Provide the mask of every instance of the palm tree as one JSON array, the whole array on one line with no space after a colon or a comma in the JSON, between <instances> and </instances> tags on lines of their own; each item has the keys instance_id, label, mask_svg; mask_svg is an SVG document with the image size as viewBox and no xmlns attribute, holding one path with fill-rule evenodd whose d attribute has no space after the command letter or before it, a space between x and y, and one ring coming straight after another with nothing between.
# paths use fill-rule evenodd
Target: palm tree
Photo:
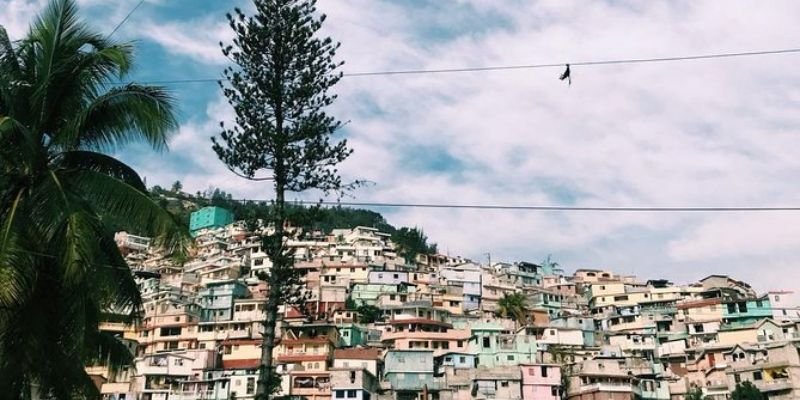
<instances>
[{"instance_id":1,"label":"palm tree","mask_svg":"<svg viewBox=\"0 0 800 400\"><path fill-rule=\"evenodd\" d=\"M498 302L498 314L503 317L509 317L518 322L524 324L527 319L527 308L526 299L523 293L516 292L514 293L506 293Z\"/></svg>"},{"instance_id":2,"label":"palm tree","mask_svg":"<svg viewBox=\"0 0 800 400\"><path fill-rule=\"evenodd\" d=\"M107 154L132 141L143 141L156 149L165 149L170 131L176 126L172 99L162 88L132 84L115 86L111 83L125 77L132 64L132 45L118 43L89 29L78 17L74 0L52 0L46 10L33 22L27 36L12 44L4 28L0 26L0 393L11 398L29 398L33 389L43 396L59 398L98 397L98 393L82 367L87 360L98 359L116 366L130 362L132 355L116 338L98 330L99 323L111 312L124 314L124 321L133 322L139 314L141 299L131 272L113 241L113 231L122 229L151 236L167 251L181 248L186 237L174 218L148 196L144 183L133 169Z\"/></svg>"}]
</instances>

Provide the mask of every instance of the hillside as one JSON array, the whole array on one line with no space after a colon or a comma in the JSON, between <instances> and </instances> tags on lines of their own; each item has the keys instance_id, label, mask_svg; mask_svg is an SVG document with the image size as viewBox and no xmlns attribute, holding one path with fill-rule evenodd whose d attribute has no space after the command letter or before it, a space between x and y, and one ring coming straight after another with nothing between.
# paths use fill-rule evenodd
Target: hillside
<instances>
[{"instance_id":1,"label":"hillside","mask_svg":"<svg viewBox=\"0 0 800 400\"><path fill-rule=\"evenodd\" d=\"M330 207L320 206L290 205L290 221L295 225L303 227L307 231L318 230L328 233L334 229L351 229L358 226L372 227L391 235L391 239L399 248L402 256L411 261L418 254L433 254L437 252L437 245L429 242L423 230L418 227L396 227L391 224L379 213L370 210L336 206ZM191 212L203 207L210 206L222 207L232 211L236 220L253 220L268 215L271 205L267 202L245 201L236 200L230 194L218 189L211 189L193 194L181 191L179 182L169 190L156 185L150 189L151 196L158 200L160 204L172 213L188 227Z\"/></svg>"}]
</instances>

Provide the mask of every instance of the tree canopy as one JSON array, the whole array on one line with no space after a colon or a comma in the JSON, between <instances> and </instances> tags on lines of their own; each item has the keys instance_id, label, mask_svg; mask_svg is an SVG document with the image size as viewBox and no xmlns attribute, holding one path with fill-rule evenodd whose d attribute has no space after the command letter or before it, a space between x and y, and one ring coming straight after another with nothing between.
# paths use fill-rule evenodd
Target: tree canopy
<instances>
[{"instance_id":1,"label":"tree canopy","mask_svg":"<svg viewBox=\"0 0 800 400\"><path fill-rule=\"evenodd\" d=\"M163 88L140 84L110 85L126 76L133 65L133 45L115 41L89 28L79 17L74 0L53 0L31 25L28 35L14 43L0 26L0 393L13 398L30 396L34 386L42 397L69 398L100 395L82 367L86 361L120 365L130 363L132 354L116 337L97 328L110 312L125 323L137 320L141 305L140 294L127 265L113 240L115 228L154 237L157 245L168 251L181 248L188 236L172 216L151 199L141 179L134 170L109 154L129 143L142 141L157 150L165 149L170 134L176 126L173 99Z\"/></svg>"}]
</instances>

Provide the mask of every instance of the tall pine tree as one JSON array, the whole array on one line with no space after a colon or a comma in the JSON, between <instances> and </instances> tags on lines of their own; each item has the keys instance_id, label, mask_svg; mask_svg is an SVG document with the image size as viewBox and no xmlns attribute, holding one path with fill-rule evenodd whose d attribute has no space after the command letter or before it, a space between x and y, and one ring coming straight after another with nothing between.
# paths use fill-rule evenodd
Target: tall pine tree
<instances>
[{"instance_id":1,"label":"tall pine tree","mask_svg":"<svg viewBox=\"0 0 800 400\"><path fill-rule=\"evenodd\" d=\"M301 280L293 265L293 256L284 245L290 233L286 231L287 211L285 200L286 193L317 189L325 192L342 190L344 186L335 166L352 154L345 140L335 141L332 137L342 123L324 111L337 97L328 91L343 77L337 70L342 64L333 60L340 44L328 38L319 38L317 34L326 16L317 14L315 0L254 0L256 13L250 17L238 9L226 16L234 33L233 44L221 44L223 54L236 64L224 70L226 80L221 84L224 94L236 113L235 126L227 128L223 123L219 137L212 138L214 150L231 171L250 180L271 182L275 197L274 205L266 219L269 234L262 237L262 242L273 264L270 270L260 276L268 283L261 362L256 398L260 400L267 399L280 388L280 379L275 370L272 359L279 305L302 302Z\"/></svg>"}]
</instances>

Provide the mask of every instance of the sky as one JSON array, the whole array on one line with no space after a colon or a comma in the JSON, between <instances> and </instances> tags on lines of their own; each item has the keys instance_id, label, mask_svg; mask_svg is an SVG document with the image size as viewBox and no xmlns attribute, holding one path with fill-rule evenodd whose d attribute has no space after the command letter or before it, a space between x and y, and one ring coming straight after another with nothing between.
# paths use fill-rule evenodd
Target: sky
<instances>
[{"instance_id":1,"label":"sky","mask_svg":"<svg viewBox=\"0 0 800 400\"><path fill-rule=\"evenodd\" d=\"M354 153L340 168L345 180L365 179L375 183L357 190L347 200L365 202L530 205L679 207L800 206L800 67L800 54L625 65L572 67L573 84L557 80L563 68L466 73L343 78L334 91L340 96L329 112L348 124L336 136L347 139ZM343 43L338 54L345 72L474 67L656 57L793 48L800 33L800 1L655 1L320 0L317 8L328 17L321 33ZM485 261L489 252L493 261L540 261L549 255L569 272L578 268L606 268L622 273L686 283L713 274L727 274L752 283L759 291L800 289L800 213L631 213L503 211L407 208L378 210L395 226L420 226L444 253ZM130 78L141 81L219 77L227 62L217 44L233 37L224 17L234 6L252 9L248 1L186 0L146 0L117 32L115 38L137 44L137 66ZM215 83L169 85L179 103L181 125L171 139L169 152L157 153L136 144L116 154L146 177L148 184L167 186L179 179L189 193L218 187L240 198L271 198L269 185L241 180L228 171L212 152L210 138L219 133L219 121L231 121L233 114ZM139 0L78 0L85 19L98 30L110 32ZM0 22L15 39L21 37L45 0L0 0ZM319 193L291 195L291 199L319 199Z\"/></svg>"}]
</instances>

